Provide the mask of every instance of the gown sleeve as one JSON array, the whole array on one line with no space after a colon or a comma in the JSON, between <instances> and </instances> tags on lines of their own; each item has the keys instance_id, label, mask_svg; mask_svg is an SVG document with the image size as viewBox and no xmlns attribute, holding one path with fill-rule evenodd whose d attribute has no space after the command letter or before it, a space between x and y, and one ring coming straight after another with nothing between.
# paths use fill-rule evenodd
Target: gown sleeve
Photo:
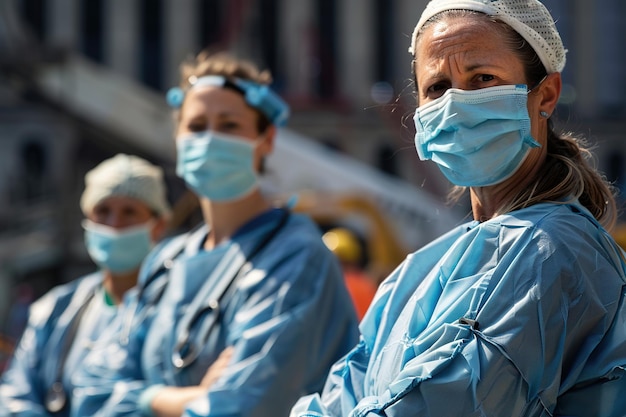
<instances>
[{"instance_id":1,"label":"gown sleeve","mask_svg":"<svg viewBox=\"0 0 626 417\"><path fill-rule=\"evenodd\" d=\"M7 369L3 375L0 387L0 402L7 409L5 414L0 415L5 416L13 415L23 417L40 416L48 414L44 406L44 399L45 393L42 388L42 384L38 370L42 367L40 355L50 337L54 324L62 310L58 302L58 298L54 291L47 294L31 306L27 325ZM0 414L4 411L0 409Z\"/></svg>"},{"instance_id":2,"label":"gown sleeve","mask_svg":"<svg viewBox=\"0 0 626 417\"><path fill-rule=\"evenodd\" d=\"M321 398L301 398L291 416L416 416L427 417L455 415L472 417L501 415L514 416L553 416L563 412L606 417L623 416L624 406L614 407L600 398L617 399L624 384L624 271L614 248L607 244L590 222L551 219L538 224L484 225L441 252L436 267L423 269L423 252L418 251L398 270L391 296L376 308L382 309L376 331L364 334L365 346L372 346L372 353L360 363L358 372L346 361L331 378L340 382L328 386ZM359 389L353 387L356 378Z\"/></svg>"},{"instance_id":3,"label":"gown sleeve","mask_svg":"<svg viewBox=\"0 0 626 417\"><path fill-rule=\"evenodd\" d=\"M333 363L348 352L358 341L356 315L343 281L339 265L317 238L315 243L302 246L278 241L273 251L270 247L265 254L265 262L272 265L259 285L248 291L241 290L233 301L237 306L237 312L226 319L228 323L228 344L234 346L235 353L223 376L211 387L206 396L189 404L184 416L287 416L290 408L302 394L321 391L329 369Z\"/></svg>"},{"instance_id":4,"label":"gown sleeve","mask_svg":"<svg viewBox=\"0 0 626 417\"><path fill-rule=\"evenodd\" d=\"M66 342L68 335L68 327L94 287L100 283L101 277L96 273L54 288L30 306L27 325L17 346L8 368L4 373L0 385L0 401L4 408L0 407L0 415L7 415L24 417L48 415L45 405L47 391L55 380L62 376L57 368L61 366L60 362L65 354Z\"/></svg>"},{"instance_id":5,"label":"gown sleeve","mask_svg":"<svg viewBox=\"0 0 626 417\"><path fill-rule=\"evenodd\" d=\"M71 417L98 416L135 416L140 415L137 409L137 401L142 392L149 387L141 370L141 352L147 330L153 321L156 310L156 302L164 290L166 283L165 274L152 275L161 258L169 256L168 245L172 240L163 242L148 255L140 273L138 286L128 291L125 295L117 315L98 339L89 354L85 357L83 366L76 370L72 378L74 388L71 413ZM173 243L172 247L176 248L179 243Z\"/></svg>"},{"instance_id":6,"label":"gown sleeve","mask_svg":"<svg viewBox=\"0 0 626 417\"><path fill-rule=\"evenodd\" d=\"M356 344L358 339L356 315L343 281L339 265L316 234L314 242L287 229L260 253L253 270L237 281L237 289L224 304L223 314L215 331L218 339L224 338L226 346L234 346L233 357L221 376L204 396L188 404L184 416L250 416L287 415L290 407L302 394L321 390L330 366ZM171 305L151 305L139 302L139 311L145 312L134 327L127 345L114 341L102 344L104 351L90 355L81 385L75 416L138 416L149 412L149 404L144 400L159 385L193 385L199 381L186 378L198 369L171 373L169 343L176 326L171 323L172 317L160 317L170 311L175 315L183 313ZM178 287L170 283L160 304L171 302ZM202 350L213 350L213 338L209 337ZM159 373L148 363L167 368L167 372ZM155 352L164 357L145 357ZM112 333L120 334L119 328Z\"/></svg>"}]
</instances>

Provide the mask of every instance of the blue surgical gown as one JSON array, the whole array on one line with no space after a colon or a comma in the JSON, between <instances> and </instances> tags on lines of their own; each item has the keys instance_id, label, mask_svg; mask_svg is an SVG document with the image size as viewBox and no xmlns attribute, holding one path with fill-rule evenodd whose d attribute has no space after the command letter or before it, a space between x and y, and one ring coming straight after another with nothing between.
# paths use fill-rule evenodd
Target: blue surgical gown
<instances>
[{"instance_id":1,"label":"blue surgical gown","mask_svg":"<svg viewBox=\"0 0 626 417\"><path fill-rule=\"evenodd\" d=\"M45 400L47 392L60 375L67 398L70 398L73 388L70 377L77 369L104 327L111 322L115 314L115 307L106 304L102 284L102 274L98 272L54 288L30 306L28 323L8 368L2 377L0 388L0 416L8 415L25 417L53 415L47 411L45 407ZM78 311L87 301L87 304L71 343L66 340L73 333L69 330ZM69 416L69 407L54 415L58 416ZM63 355L66 359L60 373L61 362Z\"/></svg>"},{"instance_id":2,"label":"blue surgical gown","mask_svg":"<svg viewBox=\"0 0 626 417\"><path fill-rule=\"evenodd\" d=\"M349 351L358 341L357 319L337 261L321 241L319 229L304 215L291 214L282 228L243 269L241 276L232 284L235 291L224 297L217 317L207 310L188 323L189 314L200 311L196 303L214 298L220 283L232 281L232 272L215 273L232 264L230 255L246 253L275 229L286 211L273 209L245 225L228 241L209 251L201 249L203 240L209 231L205 227L184 238L176 238L156 250L142 268L140 282L143 286L133 299L127 299L128 309L118 324L121 336L102 344L100 353L90 355L82 372L74 380L82 388L75 390L77 400L76 416L93 415L120 416L140 415L150 407L145 395L158 385L177 386L198 385L208 368L226 347L234 346L233 358L220 379L213 384L206 395L188 404L185 416L253 416L286 415L299 396L321 390L331 365ZM199 355L188 367L177 369L172 360L178 339L188 329ZM164 283L154 277L165 269L159 265L167 265ZM131 331L124 330L129 322ZM178 248L183 241L182 254Z\"/></svg>"},{"instance_id":3,"label":"blue surgical gown","mask_svg":"<svg viewBox=\"0 0 626 417\"><path fill-rule=\"evenodd\" d=\"M624 305L625 277L622 250L579 203L567 204L540 204L480 223L472 222L457 228L409 256L382 285L360 326L362 340L347 356L334 365L321 397L313 395L300 398L290 416L508 416L535 416L622 417L626 415L626 309Z\"/></svg>"}]
</instances>

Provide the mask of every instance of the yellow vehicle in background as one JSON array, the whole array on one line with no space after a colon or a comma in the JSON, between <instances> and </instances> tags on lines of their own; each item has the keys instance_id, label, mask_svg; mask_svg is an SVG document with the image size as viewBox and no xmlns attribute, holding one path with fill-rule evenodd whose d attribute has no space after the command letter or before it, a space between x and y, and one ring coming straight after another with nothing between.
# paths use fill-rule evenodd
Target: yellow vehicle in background
<instances>
[{"instance_id":1,"label":"yellow vehicle in background","mask_svg":"<svg viewBox=\"0 0 626 417\"><path fill-rule=\"evenodd\" d=\"M617 244L618 243L622 248L622 249L626 250L626 223L621 222L616 225L615 230L611 233Z\"/></svg>"},{"instance_id":2,"label":"yellow vehicle in background","mask_svg":"<svg viewBox=\"0 0 626 417\"><path fill-rule=\"evenodd\" d=\"M371 197L365 195L337 193L313 192L301 192L293 209L298 212L303 212L311 216L320 227L323 232L338 227L347 229L354 233L363 244L365 252L365 262L362 266L378 285L414 248L409 248L395 231L395 227L381 211Z\"/></svg>"}]
</instances>

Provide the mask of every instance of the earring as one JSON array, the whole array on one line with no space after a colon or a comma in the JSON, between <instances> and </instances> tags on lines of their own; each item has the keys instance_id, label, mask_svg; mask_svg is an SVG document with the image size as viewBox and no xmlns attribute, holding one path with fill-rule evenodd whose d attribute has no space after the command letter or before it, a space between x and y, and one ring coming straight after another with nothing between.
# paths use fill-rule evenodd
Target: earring
<instances>
[{"instance_id":1,"label":"earring","mask_svg":"<svg viewBox=\"0 0 626 417\"><path fill-rule=\"evenodd\" d=\"M545 111L540 111L540 115L542 118L546 118L546 119L550 117L550 114Z\"/></svg>"}]
</instances>

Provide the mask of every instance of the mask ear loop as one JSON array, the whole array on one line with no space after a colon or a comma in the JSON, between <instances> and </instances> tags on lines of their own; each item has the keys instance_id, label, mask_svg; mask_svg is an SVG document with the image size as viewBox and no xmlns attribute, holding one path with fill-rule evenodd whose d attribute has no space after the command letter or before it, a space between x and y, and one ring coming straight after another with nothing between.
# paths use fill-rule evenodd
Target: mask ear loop
<instances>
[{"instance_id":1,"label":"mask ear loop","mask_svg":"<svg viewBox=\"0 0 626 417\"><path fill-rule=\"evenodd\" d=\"M542 79L531 88L527 90L527 94L529 94L543 83L547 78L549 74L546 74ZM540 111L539 113L540 117L545 118L543 119L548 119L550 118L550 114L548 112L544 111Z\"/></svg>"},{"instance_id":2,"label":"mask ear loop","mask_svg":"<svg viewBox=\"0 0 626 417\"><path fill-rule=\"evenodd\" d=\"M546 74L544 77L531 88L527 89L527 93L531 93L533 91L543 83L547 78L549 74Z\"/></svg>"}]
</instances>

